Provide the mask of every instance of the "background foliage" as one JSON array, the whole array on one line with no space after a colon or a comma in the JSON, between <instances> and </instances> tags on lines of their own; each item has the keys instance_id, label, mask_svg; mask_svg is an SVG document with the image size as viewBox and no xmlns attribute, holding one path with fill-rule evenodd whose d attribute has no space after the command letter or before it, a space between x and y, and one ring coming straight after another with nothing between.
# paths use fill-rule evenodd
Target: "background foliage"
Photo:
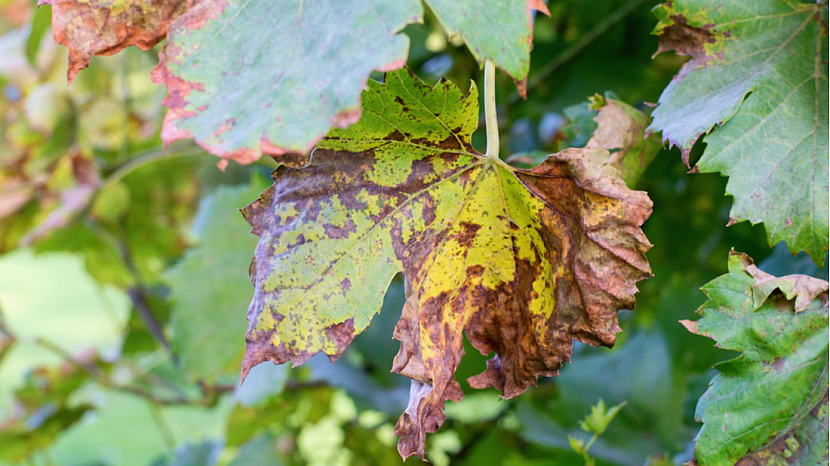
<instances>
[{"instance_id":1,"label":"background foliage","mask_svg":"<svg viewBox=\"0 0 830 466\"><path fill-rule=\"evenodd\" d=\"M165 89L147 79L158 55L131 47L113 57L95 57L67 89L67 51L52 42L50 6L35 10L29 0L0 0L0 118L0 444L0 465L160 465L395 464L400 460L392 433L395 420L406 406L410 381L388 371L399 344L390 339L404 302L403 281L396 277L385 299L382 312L333 366L321 354L299 368L261 364L238 386L251 286L245 272L257 240L236 210L250 203L268 184L268 173L277 165L267 157L248 167L232 163L221 173L215 160L189 141L176 142L165 154L160 137ZM754 258L760 269L777 276L799 273L827 279L829 274L803 253L793 258L783 243L770 249L763 226L742 222L726 228L733 200L724 194L728 180L717 174L687 174L678 149L661 149L635 185L654 200L654 213L643 228L654 247L647 254L655 277L640 283L636 310L619 315L623 330L613 350L576 344L571 364L520 397L501 401L495 390L470 391L465 379L481 371L486 359L470 347L456 374L467 394L461 403L447 403L448 420L439 432L427 437L427 459L435 464L570 465L584 461L571 447L568 438L589 439L578 423L601 398L609 406L627 402L589 451L599 465L681 464L691 460L700 425L695 419L695 406L717 371L711 366L738 355L686 330L678 321L692 318L707 298L698 288L725 273L731 247ZM656 55L654 1L560 0L549 4L551 16L536 15L527 100L519 98L512 78L500 74L497 88L503 151L518 164L534 165L545 155L565 147L586 145L596 128L596 93L632 105L647 114L686 59L674 54ZM425 23L404 28L410 43L407 66L431 85L443 76L465 90L480 76L479 64L457 37L448 38L438 20L427 10ZM473 136L473 146L484 152L483 125ZM698 141L689 153L694 165L706 143Z\"/></svg>"}]
</instances>

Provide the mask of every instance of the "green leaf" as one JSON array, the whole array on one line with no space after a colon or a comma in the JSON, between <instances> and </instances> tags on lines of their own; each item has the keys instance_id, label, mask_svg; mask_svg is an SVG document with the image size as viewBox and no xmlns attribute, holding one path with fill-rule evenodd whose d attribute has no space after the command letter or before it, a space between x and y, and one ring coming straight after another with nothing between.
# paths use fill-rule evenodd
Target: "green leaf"
<instances>
[{"instance_id":1,"label":"green leaf","mask_svg":"<svg viewBox=\"0 0 830 466\"><path fill-rule=\"evenodd\" d=\"M117 354L123 337L122 333L129 314L129 298L121 291L110 286L100 286L86 273L81 259L74 255L63 253L54 253L35 256L27 249L22 249L0 257L0 308L2 308L5 326L21 341L47 340L72 355L91 348L105 354Z\"/></svg>"},{"instance_id":2,"label":"green leaf","mask_svg":"<svg viewBox=\"0 0 830 466\"><path fill-rule=\"evenodd\" d=\"M274 185L243 211L260 239L250 271L256 290L251 306L243 373L262 361L302 363L323 351L334 361L380 308L385 290L396 273L403 272L413 287L394 335L403 343L392 370L414 379L409 407L397 426L401 455L423 454L425 433L436 431L444 419L442 408L446 399L459 400L463 395L454 374L463 352L463 332L482 354L496 353L486 371L468 380L475 389L494 385L508 398L520 394L541 375L555 375L563 362L569 359L573 338L594 345L613 345L618 330L617 311L634 305L635 282L651 274L643 253L651 246L639 228L650 213L651 203L645 193L629 190L606 161L610 153L600 149L570 149L554 155L534 170L519 170L481 156L470 147L469 137L478 124L477 88L464 95L448 81L429 88L407 70L387 74L385 84L371 82L363 95L363 118L349 129L332 131L319 145L308 165L297 170L282 166L273 172Z\"/></svg>"},{"instance_id":3,"label":"green leaf","mask_svg":"<svg viewBox=\"0 0 830 466\"><path fill-rule=\"evenodd\" d=\"M447 0L425 0L435 13L448 34L452 36L459 35L464 40L474 57L481 63L489 59L517 82L526 78L530 67L530 51L532 47L532 10L538 10L550 15L544 2L539 0L513 0L501 1L489 0L474 2Z\"/></svg>"},{"instance_id":4,"label":"green leaf","mask_svg":"<svg viewBox=\"0 0 830 466\"><path fill-rule=\"evenodd\" d=\"M654 33L660 35L660 51L672 50L692 57L661 95L650 130L662 131L663 139L683 150L685 162L695 141L705 133L706 150L695 168L701 172L718 172L731 177L725 191L735 197L729 223L747 220L754 224L764 222L770 245L784 240L792 252L806 250L817 263L821 263L828 248L828 100L827 9L824 3L804 4L793 1L766 0L750 2L735 0L720 3L717 7L705 0L684 0L666 3L654 10L660 21Z\"/></svg>"},{"instance_id":5,"label":"green leaf","mask_svg":"<svg viewBox=\"0 0 830 466\"><path fill-rule=\"evenodd\" d=\"M211 466L215 464L222 449L218 442L208 441L204 441L200 443L188 443L178 446L169 457L162 458L152 463L152 466Z\"/></svg>"},{"instance_id":6,"label":"green leaf","mask_svg":"<svg viewBox=\"0 0 830 466\"><path fill-rule=\"evenodd\" d=\"M167 45L153 74L154 80L167 86L170 94L164 104L170 107L162 134L166 144L190 136L209 152L248 164L259 158L260 153L281 154L287 151L306 152L334 126L348 126L360 117L359 95L371 71L400 68L406 62L409 38L398 33L408 22L421 22L423 11L418 0L399 0L386 2L344 1L332 3L315 0L307 1L231 0L227 2L205 1L190 9L169 28Z\"/></svg>"},{"instance_id":7,"label":"green leaf","mask_svg":"<svg viewBox=\"0 0 830 466\"><path fill-rule=\"evenodd\" d=\"M248 186L230 187L219 187L203 201L194 223L194 232L199 238L199 243L187 251L184 257L166 275L174 305L172 312L173 342L174 348L189 376L211 383L224 374L236 374L244 352L243 342L237 336L244 332L247 324L241 313L250 303L250 281L244 276L250 261L246 259L256 247L256 238L249 234L249 227L237 210L267 187L265 180L256 175Z\"/></svg>"},{"instance_id":8,"label":"green leaf","mask_svg":"<svg viewBox=\"0 0 830 466\"><path fill-rule=\"evenodd\" d=\"M604 433L610 423L618 413L627 403L623 402L609 409L605 405L604 401L600 399L597 404L591 407L591 413L585 417L583 421L579 421L580 428L584 431L598 435Z\"/></svg>"},{"instance_id":9,"label":"green leaf","mask_svg":"<svg viewBox=\"0 0 830 466\"><path fill-rule=\"evenodd\" d=\"M143 398L91 385L79 399L81 401L95 401L95 415L65 431L48 452L48 457L56 464L107 464L148 465L168 451L170 445L216 438L222 434L230 406L227 397L213 408L208 408L192 405L166 406L160 407Z\"/></svg>"},{"instance_id":10,"label":"green leaf","mask_svg":"<svg viewBox=\"0 0 830 466\"><path fill-rule=\"evenodd\" d=\"M710 299L697 312L703 316L697 322L682 321L691 332L715 339L718 347L743 352L740 357L714 366L720 371L698 403L696 417L704 423L698 436L695 458L700 466L734 464L743 457L748 464L774 465L784 458L787 464L809 465L825 463L828 453L828 376L828 314L827 281L796 275L773 280L781 291L772 292L772 287L757 277L768 276L756 268L748 256L732 252L729 258L729 273L714 280L702 289ZM806 281L814 282L812 287L798 287ZM786 283L797 284L794 293ZM823 291L815 291L823 283Z\"/></svg>"}]
</instances>

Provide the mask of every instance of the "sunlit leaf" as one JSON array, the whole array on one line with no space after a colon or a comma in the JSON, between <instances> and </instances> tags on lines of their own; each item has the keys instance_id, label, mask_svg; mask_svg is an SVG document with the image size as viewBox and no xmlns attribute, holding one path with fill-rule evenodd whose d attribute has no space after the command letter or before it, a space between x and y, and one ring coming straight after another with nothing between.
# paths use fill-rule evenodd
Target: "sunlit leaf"
<instances>
[{"instance_id":1,"label":"sunlit leaf","mask_svg":"<svg viewBox=\"0 0 830 466\"><path fill-rule=\"evenodd\" d=\"M392 369L413 379L410 404L397 427L401 455L423 454L425 433L436 431L445 418L442 412L445 399L460 400L463 394L453 375L463 353L463 332L482 354L496 353L485 372L469 380L474 388L493 386L512 398L536 383L537 375L555 375L570 355L573 338L594 345L612 346L618 331L617 310L634 306L635 282L651 274L643 253L651 246L639 228L651 212L651 203L645 193L630 191L606 162L610 153L600 149L570 149L554 155L534 170L519 170L481 156L471 148L468 138L477 125L478 107L475 86L466 96L446 81L431 89L406 70L387 74L385 84L371 82L363 97L363 118L347 130L333 130L314 153L308 166L298 169L279 167L273 174L275 184L243 212L260 240L250 272L257 289L251 305L243 374L262 361L303 363L321 351L335 360L378 311L385 291L395 273L403 272L412 282L412 293L394 335L403 343Z\"/></svg>"}]
</instances>

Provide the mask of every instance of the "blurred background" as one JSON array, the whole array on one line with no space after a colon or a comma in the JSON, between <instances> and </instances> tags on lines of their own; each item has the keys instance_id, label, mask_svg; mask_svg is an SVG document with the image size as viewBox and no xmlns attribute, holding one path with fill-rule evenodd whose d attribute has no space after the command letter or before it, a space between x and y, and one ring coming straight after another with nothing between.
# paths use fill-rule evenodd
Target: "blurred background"
<instances>
[{"instance_id":1,"label":"blurred background","mask_svg":"<svg viewBox=\"0 0 830 466\"><path fill-rule=\"evenodd\" d=\"M238 387L248 304L253 290L246 272L257 240L237 210L258 198L276 164L269 159L244 167L232 163L223 173L215 167L218 159L183 141L164 151L159 137L165 89L149 81L159 49L144 53L132 47L113 57L96 57L68 89L66 81L67 50L52 43L49 5L37 9L31 0L0 0L0 465L208 466L219 465L399 465L393 428L408 400L409 380L389 371L399 343L390 338L405 299L400 276L390 287L381 313L335 364L319 356L299 368L263 364L254 369L244 385ZM427 436L427 460L434 464L528 466L585 464L569 445L568 436L588 440L578 423L601 398L608 406L628 402L589 451L599 465L678 465L690 460L699 425L694 418L694 406L716 371L710 367L737 354L713 348L713 341L688 333L677 320L692 319L705 298L699 287L725 271L729 248L745 252L771 274L803 273L827 279L808 257L793 257L782 244L769 248L763 227L742 223L726 228L731 199L724 194L726 179L717 175L688 175L676 149L660 151L636 185L654 200L654 213L643 228L654 247L648 254L655 276L641 283L635 310L621 312L622 333L614 350L576 344L572 364L516 399L502 400L495 390L471 390L464 379L484 370L486 358L470 347L456 375L467 395L461 403L447 403L447 421L438 433ZM537 15L527 100L520 99L510 78L499 74L497 85L503 154L525 167L562 148L585 145L597 125L588 98L598 94L619 99L647 113L685 59L668 53L651 58L657 49L651 0L558 0L549 4L551 17ZM408 67L432 84L443 76L465 90L482 73L460 40L447 37L430 14L424 24L406 27L411 43ZM474 137L474 145L484 151L483 127ZM704 148L695 146L691 157L694 162Z\"/></svg>"}]
</instances>

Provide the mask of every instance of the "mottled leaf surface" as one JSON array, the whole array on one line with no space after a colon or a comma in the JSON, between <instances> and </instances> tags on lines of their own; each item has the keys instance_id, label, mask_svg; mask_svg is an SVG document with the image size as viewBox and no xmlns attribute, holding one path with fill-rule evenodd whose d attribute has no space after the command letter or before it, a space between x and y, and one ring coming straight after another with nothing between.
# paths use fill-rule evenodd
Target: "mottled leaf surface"
<instances>
[{"instance_id":1,"label":"mottled leaf surface","mask_svg":"<svg viewBox=\"0 0 830 466\"><path fill-rule=\"evenodd\" d=\"M698 403L696 417L705 423L698 436L695 457L700 466L729 464L752 465L807 465L826 464L828 457L828 307L827 282L798 274L774 279L775 287L770 287L769 276L756 268L748 256L731 252L729 259L729 273L714 280L702 289L710 299L697 311L703 317L696 322L682 321L691 332L714 339L718 347L742 352L741 357L716 365L719 373ZM804 288L804 282L813 282L814 287ZM823 284L822 291L815 290Z\"/></svg>"},{"instance_id":2,"label":"mottled leaf surface","mask_svg":"<svg viewBox=\"0 0 830 466\"><path fill-rule=\"evenodd\" d=\"M203 201L194 223L194 232L199 238L199 243L187 251L181 261L165 275L170 287L173 304L172 319L174 350L190 376L211 383L224 374L236 372L244 351L244 342L239 336L245 331L246 321L235 311L245 308L250 301L250 283L243 274L249 264L248 257L256 246L256 240L248 232L247 224L236 211L267 186L262 177L255 177L249 186L231 187L220 187Z\"/></svg>"},{"instance_id":3,"label":"mottled leaf surface","mask_svg":"<svg viewBox=\"0 0 830 466\"><path fill-rule=\"evenodd\" d=\"M397 32L410 22L422 20L422 6L417 0L385 1L352 0L335 2L295 0L275 2L268 0L230 1L204 1L190 9L170 27L168 41L160 63L153 73L154 80L167 86L169 95L165 102L169 109L162 135L166 144L181 138L192 138L211 153L245 163L256 161L262 152L275 155L291 151L306 152L334 126L348 126L360 117L360 93L371 71L400 68L406 62L409 38Z\"/></svg>"},{"instance_id":4,"label":"mottled leaf surface","mask_svg":"<svg viewBox=\"0 0 830 466\"><path fill-rule=\"evenodd\" d=\"M487 0L476 2L449 0L425 0L434 12L445 29L451 35L458 35L464 40L474 57L481 63L488 59L492 60L496 65L518 82L526 78L530 67L530 53L532 46L532 10L538 10L549 15L547 7L542 0Z\"/></svg>"},{"instance_id":5,"label":"mottled leaf surface","mask_svg":"<svg viewBox=\"0 0 830 466\"><path fill-rule=\"evenodd\" d=\"M608 149L611 153L608 162L617 169L618 173L628 186L633 187L661 148L661 143L657 135L644 136L646 128L650 122L650 118L635 108L619 100L597 96L593 100L594 107L598 107L598 113L594 120L598 126L585 147Z\"/></svg>"},{"instance_id":6,"label":"mottled leaf surface","mask_svg":"<svg viewBox=\"0 0 830 466\"><path fill-rule=\"evenodd\" d=\"M321 142L304 169L279 168L273 172L274 185L243 211L260 239L250 271L256 290L248 314L249 324L243 374L262 361L302 363L320 351L336 359L379 311L385 290L396 273L403 272L411 283L411 294L394 334L402 343L392 369L413 379L409 405L396 427L401 455L423 454L425 433L436 431L445 418L442 411L445 400L460 400L463 394L453 375L463 354L463 334L485 355L495 353L486 370L468 381L475 388L494 386L511 398L535 383L538 375L556 375L562 363L569 360L573 338L592 345L612 346L618 331L617 310L634 307L635 282L651 274L644 253L650 246L639 227L652 212L647 194L629 190L607 162L609 152L601 149L571 149L555 154L534 170L519 170L480 156L468 141L478 122L478 95L474 85L466 96L446 81L430 89L407 70L387 74L385 84L371 82L362 97L363 117L349 129L335 129Z\"/></svg>"},{"instance_id":7,"label":"mottled leaf surface","mask_svg":"<svg viewBox=\"0 0 830 466\"><path fill-rule=\"evenodd\" d=\"M37 4L52 4L52 27L55 42L66 46L69 50L69 65L67 76L70 84L79 71L87 67L93 55L112 55L129 46L135 46L147 51L163 39L171 22L197 0L41 0Z\"/></svg>"},{"instance_id":8,"label":"mottled leaf surface","mask_svg":"<svg viewBox=\"0 0 830 466\"><path fill-rule=\"evenodd\" d=\"M826 4L768 0L747 2L734 0L714 4L704 0L684 0L666 3L655 10L660 21L655 32L660 35L660 51L672 50L691 57L661 95L650 130L662 131L663 139L683 150L685 161L694 142L717 125L722 125L705 137L706 149L696 167L701 172L719 172L730 177L725 192L735 197L730 222L748 221L765 224L770 245L785 240L791 251L806 250L819 264L828 248L828 86L827 15Z\"/></svg>"}]
</instances>

